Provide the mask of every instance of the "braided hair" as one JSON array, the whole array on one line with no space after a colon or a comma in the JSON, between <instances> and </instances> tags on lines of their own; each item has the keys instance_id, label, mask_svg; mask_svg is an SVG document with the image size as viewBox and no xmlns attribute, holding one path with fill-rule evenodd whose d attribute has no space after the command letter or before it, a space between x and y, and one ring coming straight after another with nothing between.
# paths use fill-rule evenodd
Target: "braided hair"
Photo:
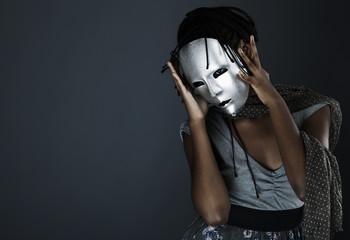
<instances>
[{"instance_id":1,"label":"braided hair","mask_svg":"<svg viewBox=\"0 0 350 240\"><path fill-rule=\"evenodd\" d=\"M194 40L201 38L212 38L217 39L221 46L227 45L236 50L242 38L244 42L249 42L250 35L253 35L256 42L258 41L257 31L255 27L255 23L247 13L239 8L235 7L202 7L193 10L187 13L185 18L181 23L178 30L177 39L177 45L171 54L170 60L174 66L178 66L178 54L182 47ZM164 65L162 69L162 73L168 69L167 65ZM230 58L232 57L226 52L225 48L223 48Z\"/></svg>"},{"instance_id":2,"label":"braided hair","mask_svg":"<svg viewBox=\"0 0 350 240\"><path fill-rule=\"evenodd\" d=\"M224 46L227 45L234 51L238 48L241 38L245 43L249 43L250 36L253 35L256 43L258 40L258 36L254 21L252 19L246 12L236 7L202 7L193 10L187 13L185 18L181 23L178 30L177 39L177 45L171 53L170 60L178 73L180 74L178 66L178 54L182 47L183 47L190 42L202 38L213 38L217 40L228 57L233 61L232 54L229 54ZM259 194L254 175L250 166L245 145L240 136L233 120L232 122L233 130L239 138L245 153L246 163L251 174L257 198L259 198ZM223 116L225 122L231 134L232 154L234 151L233 138L228 117ZM233 156L234 175L237 177L235 162L235 158ZM164 65L162 69L162 73L168 69L168 65ZM189 85L188 81L183 81L184 84ZM208 67L208 59L207 61L207 69ZM180 95L179 90L177 95Z\"/></svg>"}]
</instances>

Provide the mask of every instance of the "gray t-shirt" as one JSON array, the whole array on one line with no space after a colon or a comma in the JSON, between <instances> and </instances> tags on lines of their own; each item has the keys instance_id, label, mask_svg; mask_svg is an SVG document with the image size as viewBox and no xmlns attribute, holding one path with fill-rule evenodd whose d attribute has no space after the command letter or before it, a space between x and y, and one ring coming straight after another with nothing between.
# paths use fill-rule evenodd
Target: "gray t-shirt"
<instances>
[{"instance_id":1,"label":"gray t-shirt","mask_svg":"<svg viewBox=\"0 0 350 240\"><path fill-rule=\"evenodd\" d=\"M237 177L234 176L233 167L233 157L230 132L221 115L216 111L209 109L206 119L207 131L211 141L218 165L227 187L229 194L231 203L237 205L250 208L264 210L287 210L301 207L304 203L297 197L288 180L283 165L275 171L271 171L260 164L248 155L248 160L252 169L255 179L259 194L259 198L257 198L251 174L247 165L244 151L234 138L234 155L236 167ZM322 107L329 103L323 102L297 112L291 114L298 128L301 128L305 120ZM184 121L180 127L180 136L182 141L182 132L190 133L189 121Z\"/></svg>"}]
</instances>

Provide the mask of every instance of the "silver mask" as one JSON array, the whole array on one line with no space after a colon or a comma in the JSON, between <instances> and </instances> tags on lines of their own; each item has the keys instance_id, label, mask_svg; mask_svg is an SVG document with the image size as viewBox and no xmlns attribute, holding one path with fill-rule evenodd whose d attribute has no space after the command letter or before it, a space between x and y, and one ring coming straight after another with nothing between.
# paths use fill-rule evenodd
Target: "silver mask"
<instances>
[{"instance_id":1,"label":"silver mask","mask_svg":"<svg viewBox=\"0 0 350 240\"><path fill-rule=\"evenodd\" d=\"M200 95L209 103L218 107L226 114L234 116L240 110L247 100L249 89L249 84L241 80L237 75L240 70L247 75L248 73L242 62L235 51L232 50L229 46L225 45L226 50L234 62L232 62L221 46L217 39L209 38L200 38L185 45L179 52L179 66L184 75L187 80L194 88L195 93Z\"/></svg>"}]
</instances>

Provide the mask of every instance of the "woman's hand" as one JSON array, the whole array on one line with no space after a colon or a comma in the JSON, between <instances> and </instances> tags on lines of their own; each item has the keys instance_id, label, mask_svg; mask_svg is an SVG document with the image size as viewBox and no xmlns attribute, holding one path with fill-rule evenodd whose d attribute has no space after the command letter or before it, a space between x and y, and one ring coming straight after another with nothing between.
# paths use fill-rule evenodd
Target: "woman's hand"
<instances>
[{"instance_id":1,"label":"woman's hand","mask_svg":"<svg viewBox=\"0 0 350 240\"><path fill-rule=\"evenodd\" d=\"M171 62L168 61L167 64L171 72L177 88L179 90L185 104L189 117L189 121L203 120L208 110L208 104L203 97L193 93L189 86L185 86L183 83L181 78L180 78Z\"/></svg>"},{"instance_id":2,"label":"woman's hand","mask_svg":"<svg viewBox=\"0 0 350 240\"><path fill-rule=\"evenodd\" d=\"M251 48L250 59L239 49L240 54L247 65L248 69L252 72L253 76L247 76L242 73L239 74L240 78L250 84L253 88L262 102L269 108L269 114L274 131L280 155L288 180L297 196L303 201L306 187L306 169L305 150L301 135L299 130L295 123L293 118L284 100L271 83L267 72L262 69L259 59L253 36L250 39Z\"/></svg>"},{"instance_id":3,"label":"woman's hand","mask_svg":"<svg viewBox=\"0 0 350 240\"><path fill-rule=\"evenodd\" d=\"M238 49L238 51L253 76L249 76L239 71L239 77L244 81L250 84L255 91L261 101L266 105L271 102L278 93L271 83L270 80L269 75L261 66L258 54L253 35L250 35L250 48L251 46L250 58L243 52L241 48Z\"/></svg>"}]
</instances>

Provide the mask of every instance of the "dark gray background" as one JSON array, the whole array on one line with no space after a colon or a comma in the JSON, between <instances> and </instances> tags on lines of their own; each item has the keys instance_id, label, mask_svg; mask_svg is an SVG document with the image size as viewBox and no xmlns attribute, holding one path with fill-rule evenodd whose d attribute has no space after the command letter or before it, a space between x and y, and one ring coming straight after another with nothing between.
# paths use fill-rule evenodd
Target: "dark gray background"
<instances>
[{"instance_id":1,"label":"dark gray background","mask_svg":"<svg viewBox=\"0 0 350 240\"><path fill-rule=\"evenodd\" d=\"M349 133L348 120L349 112L348 103L349 59L348 34L350 9L348 1L262 1L188 0L166 1L119 0L115 1L0 1L1 30L0 113L0 181L1 193L0 204L0 239L180 239L185 228L196 215L190 199L190 177L178 131L181 121L186 120L186 111L175 91L169 73L160 74L160 70L176 43L176 30L186 12L200 6L232 5L243 8L255 19L261 40L257 45L263 66L269 71L273 82L302 84L340 101L343 112L343 121L340 140L335 152L338 158L343 180L344 202L349 202L349 164L346 155ZM344 204L344 229L349 228L349 206ZM337 239L345 239L346 231L337 235Z\"/></svg>"}]
</instances>

